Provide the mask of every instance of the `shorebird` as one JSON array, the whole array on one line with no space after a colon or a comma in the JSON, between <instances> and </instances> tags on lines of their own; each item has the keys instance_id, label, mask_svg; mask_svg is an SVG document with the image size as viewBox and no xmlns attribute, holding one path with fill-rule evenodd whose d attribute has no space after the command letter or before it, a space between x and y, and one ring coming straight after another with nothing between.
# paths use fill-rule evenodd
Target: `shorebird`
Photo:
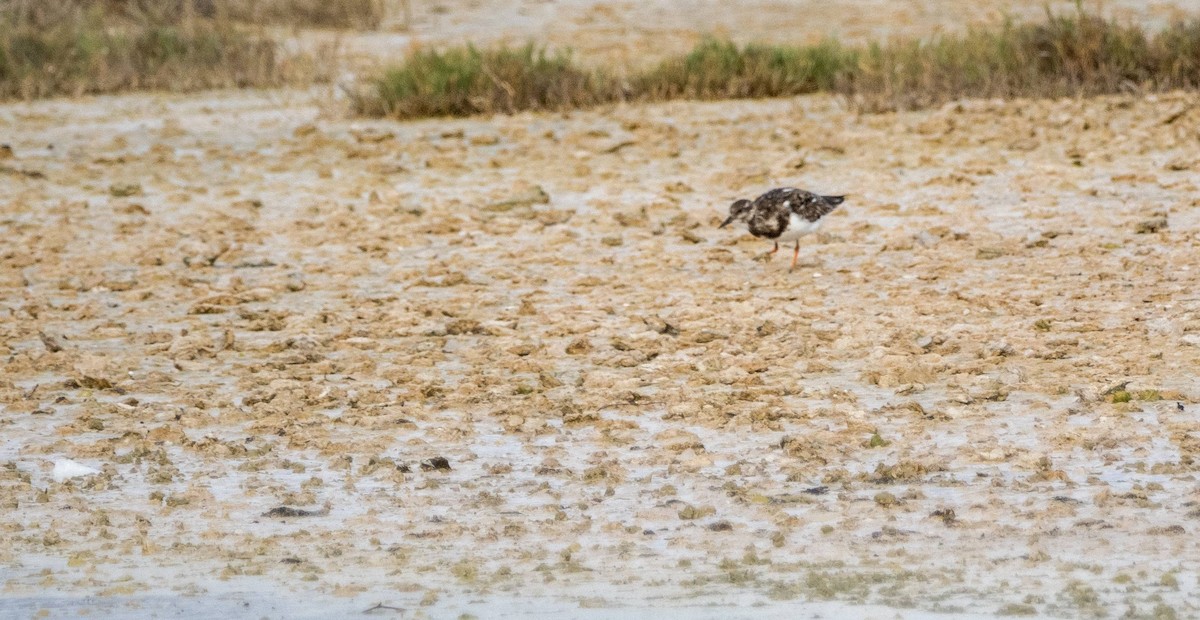
<instances>
[{"instance_id":1,"label":"shorebird","mask_svg":"<svg viewBox=\"0 0 1200 620\"><path fill-rule=\"evenodd\" d=\"M745 223L749 232L754 236L774 240L774 249L766 254L770 256L779 251L779 241L796 241L790 270L795 269L798 259L800 237L815 231L825 217L844 201L845 196L828 196L790 187L770 190L753 200L739 199L731 204L728 218L721 224L720 229L734 222Z\"/></svg>"}]
</instances>

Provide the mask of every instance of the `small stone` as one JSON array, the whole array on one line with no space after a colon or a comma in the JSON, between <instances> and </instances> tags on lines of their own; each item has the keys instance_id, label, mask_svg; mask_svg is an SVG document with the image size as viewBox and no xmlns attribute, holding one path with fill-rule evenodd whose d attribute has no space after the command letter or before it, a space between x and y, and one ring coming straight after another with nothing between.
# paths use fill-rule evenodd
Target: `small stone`
<instances>
[{"instance_id":1,"label":"small stone","mask_svg":"<svg viewBox=\"0 0 1200 620\"><path fill-rule=\"evenodd\" d=\"M1168 228L1168 219L1164 216L1159 216L1138 222L1135 226L1135 232L1138 234L1147 234L1159 232Z\"/></svg>"},{"instance_id":2,"label":"small stone","mask_svg":"<svg viewBox=\"0 0 1200 620\"><path fill-rule=\"evenodd\" d=\"M483 328L479 322L471 319L460 319L449 322L446 326L445 329L447 335L455 335L474 334L478 335L487 333L487 330Z\"/></svg>"},{"instance_id":3,"label":"small stone","mask_svg":"<svg viewBox=\"0 0 1200 620\"><path fill-rule=\"evenodd\" d=\"M702 518L710 515L715 514L715 509L709 506L697 507L690 505L687 505L679 511L678 515L681 520L693 520Z\"/></svg>"},{"instance_id":4,"label":"small stone","mask_svg":"<svg viewBox=\"0 0 1200 620\"><path fill-rule=\"evenodd\" d=\"M371 144L384 142L395 138L395 134L389 131L385 131L372 128L359 130L352 130L351 133L359 144Z\"/></svg>"},{"instance_id":5,"label":"small stone","mask_svg":"<svg viewBox=\"0 0 1200 620\"><path fill-rule=\"evenodd\" d=\"M1181 157L1177 157L1168 161L1165 165L1165 169L1172 171L1186 171L1196 169L1200 166L1200 160L1191 158Z\"/></svg>"},{"instance_id":6,"label":"small stone","mask_svg":"<svg viewBox=\"0 0 1200 620\"><path fill-rule=\"evenodd\" d=\"M874 500L877 505L884 507L889 507L897 505L899 501L894 494L885 491L877 493L874 497Z\"/></svg>"},{"instance_id":7,"label":"small stone","mask_svg":"<svg viewBox=\"0 0 1200 620\"><path fill-rule=\"evenodd\" d=\"M140 184L134 183L117 183L110 186L109 191L110 195L114 197L120 197L139 196L143 194L143 190Z\"/></svg>"},{"instance_id":8,"label":"small stone","mask_svg":"<svg viewBox=\"0 0 1200 620\"><path fill-rule=\"evenodd\" d=\"M109 370L104 359L99 357L90 355L83 358L78 362L75 368L75 381L80 387L100 390L111 389L114 384L109 376Z\"/></svg>"},{"instance_id":9,"label":"small stone","mask_svg":"<svg viewBox=\"0 0 1200 620\"><path fill-rule=\"evenodd\" d=\"M644 318L643 320L648 327L654 331L661 334L674 336L679 335L679 331L676 327L656 316Z\"/></svg>"},{"instance_id":10,"label":"small stone","mask_svg":"<svg viewBox=\"0 0 1200 620\"><path fill-rule=\"evenodd\" d=\"M422 461L420 464L422 471L448 471L452 469L447 458L439 456Z\"/></svg>"},{"instance_id":11,"label":"small stone","mask_svg":"<svg viewBox=\"0 0 1200 620\"><path fill-rule=\"evenodd\" d=\"M288 276L286 285L286 289L291 292L298 292L304 290L307 286L303 276L298 273L293 273Z\"/></svg>"},{"instance_id":12,"label":"small stone","mask_svg":"<svg viewBox=\"0 0 1200 620\"><path fill-rule=\"evenodd\" d=\"M957 521L954 509L950 508L943 508L933 511L930 515L930 517L939 519L948 527L955 525Z\"/></svg>"},{"instance_id":13,"label":"small stone","mask_svg":"<svg viewBox=\"0 0 1200 620\"><path fill-rule=\"evenodd\" d=\"M492 212L504 212L523 207L528 207L537 204L548 204L550 201L550 195L540 186L535 186L525 192L519 193L505 200L492 203L484 208Z\"/></svg>"},{"instance_id":14,"label":"small stone","mask_svg":"<svg viewBox=\"0 0 1200 620\"><path fill-rule=\"evenodd\" d=\"M100 285L108 290L116 292L127 291L133 289L138 283L134 273L124 271L107 275L101 282Z\"/></svg>"},{"instance_id":15,"label":"small stone","mask_svg":"<svg viewBox=\"0 0 1200 620\"><path fill-rule=\"evenodd\" d=\"M268 511L262 514L263 517L278 518L293 518L319 516L325 516L330 512L328 507L318 510L308 510L296 508L288 506L279 506Z\"/></svg>"},{"instance_id":16,"label":"small stone","mask_svg":"<svg viewBox=\"0 0 1200 620\"><path fill-rule=\"evenodd\" d=\"M585 338L580 338L569 343L565 349L565 352L570 355L577 355L586 353L592 351L592 346L589 340Z\"/></svg>"},{"instance_id":17,"label":"small stone","mask_svg":"<svg viewBox=\"0 0 1200 620\"><path fill-rule=\"evenodd\" d=\"M63 346L58 337L39 331L38 333L39 337L48 351L53 352L59 352L63 350Z\"/></svg>"},{"instance_id":18,"label":"small stone","mask_svg":"<svg viewBox=\"0 0 1200 620\"><path fill-rule=\"evenodd\" d=\"M508 352L521 357L528 356L536 350L536 346L529 344L520 344L507 348Z\"/></svg>"}]
</instances>

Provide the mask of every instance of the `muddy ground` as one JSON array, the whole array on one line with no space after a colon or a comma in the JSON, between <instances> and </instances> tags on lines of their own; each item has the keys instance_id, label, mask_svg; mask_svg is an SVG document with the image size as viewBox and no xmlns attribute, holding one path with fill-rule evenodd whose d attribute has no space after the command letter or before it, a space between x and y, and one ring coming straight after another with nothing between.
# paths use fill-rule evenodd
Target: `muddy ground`
<instances>
[{"instance_id":1,"label":"muddy ground","mask_svg":"<svg viewBox=\"0 0 1200 620\"><path fill-rule=\"evenodd\" d=\"M835 98L621 106L576 113L400 123L349 118L329 90L127 96L0 105L0 132L9 145L0 172L0 614L318 617L365 611L400 617L493 617L535 611L566 617L660 617L664 608L700 617L993 615L1192 617L1200 614L1200 379L1200 324L1199 97L1193 93L1058 101L966 102L927 112L861 116ZM819 234L802 241L799 269L744 232L715 229L731 200L787 183L850 196ZM56 482L54 462L66 458L102 472ZM305 517L269 512L284 506L310 511Z\"/></svg>"}]
</instances>

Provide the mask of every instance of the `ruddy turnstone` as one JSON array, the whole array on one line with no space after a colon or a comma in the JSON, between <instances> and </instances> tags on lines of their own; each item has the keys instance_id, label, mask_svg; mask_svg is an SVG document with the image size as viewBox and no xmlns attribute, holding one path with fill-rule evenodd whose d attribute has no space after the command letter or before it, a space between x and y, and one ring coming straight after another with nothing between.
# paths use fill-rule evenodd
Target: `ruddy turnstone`
<instances>
[{"instance_id":1,"label":"ruddy turnstone","mask_svg":"<svg viewBox=\"0 0 1200 620\"><path fill-rule=\"evenodd\" d=\"M722 228L734 222L744 222L752 235L775 241L774 249L767 253L769 257L779 250L779 241L797 241L790 269L794 269L798 260L799 238L816 230L824 217L844 201L845 196L826 196L795 188L777 188L763 194L754 200L739 199L730 206L729 217L719 226Z\"/></svg>"}]
</instances>

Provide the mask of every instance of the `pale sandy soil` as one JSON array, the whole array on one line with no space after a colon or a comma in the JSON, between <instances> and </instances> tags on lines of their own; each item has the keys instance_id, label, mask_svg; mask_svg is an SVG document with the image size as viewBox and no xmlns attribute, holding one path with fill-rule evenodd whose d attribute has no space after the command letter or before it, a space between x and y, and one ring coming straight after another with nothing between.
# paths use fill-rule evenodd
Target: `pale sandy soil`
<instances>
[{"instance_id":1,"label":"pale sandy soil","mask_svg":"<svg viewBox=\"0 0 1200 620\"><path fill-rule=\"evenodd\" d=\"M662 617L663 609L696 617L916 617L1031 613L1059 617L1200 615L1200 379L1198 96L1190 94L1049 102L969 102L919 114L857 115L832 98L619 107L567 114L396 123L347 119L327 90L130 96L0 106L0 133L13 151L0 167L0 616L326 617L374 610L388 616ZM786 183L850 196L819 236L803 241L800 269L752 260L770 245L717 226L731 200ZM55 483L52 462L67 457L104 473ZM281 505L328 512L302 518L264 515ZM421 466L442 456L450 470Z\"/></svg>"}]
</instances>

